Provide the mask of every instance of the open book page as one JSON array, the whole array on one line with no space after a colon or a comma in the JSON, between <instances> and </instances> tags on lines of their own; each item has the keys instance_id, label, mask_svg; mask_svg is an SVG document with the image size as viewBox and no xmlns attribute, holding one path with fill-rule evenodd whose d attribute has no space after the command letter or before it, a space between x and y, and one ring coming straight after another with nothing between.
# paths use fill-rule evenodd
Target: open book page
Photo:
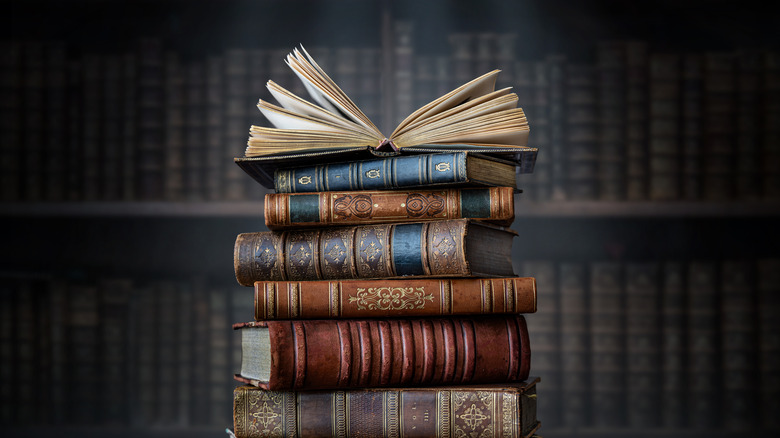
<instances>
[{"instance_id":1,"label":"open book page","mask_svg":"<svg viewBox=\"0 0 780 438\"><path fill-rule=\"evenodd\" d=\"M493 71L483 75L457 88L427 104L414 112L398 125L389 138L393 138L398 134L407 126L415 122L452 108L467 101L492 92L495 90L495 84L497 76L500 70L493 70Z\"/></svg>"},{"instance_id":2,"label":"open book page","mask_svg":"<svg viewBox=\"0 0 780 438\"><path fill-rule=\"evenodd\" d=\"M393 139L397 147L401 147L424 143L435 143L426 137L429 132L436 131L465 121L469 121L485 115L516 109L518 97L515 93L503 94L506 90L500 90L495 92L455 107L429 118L424 119L411 125ZM526 123L524 113L520 112L506 113L508 117L514 117L518 123Z\"/></svg>"},{"instance_id":3,"label":"open book page","mask_svg":"<svg viewBox=\"0 0 780 438\"><path fill-rule=\"evenodd\" d=\"M246 150L245 155L251 157L289 151L304 151L342 147L358 147L371 145L374 140L364 136L357 136L353 133L304 130L293 130L262 127L252 125L250 132L250 136Z\"/></svg>"},{"instance_id":4,"label":"open book page","mask_svg":"<svg viewBox=\"0 0 780 438\"><path fill-rule=\"evenodd\" d=\"M354 103L328 76L313 60L307 52L305 57L296 49L287 58L287 64L302 81L308 91L316 102L332 112L341 112L360 125L373 132L381 139L383 135L376 127Z\"/></svg>"},{"instance_id":5,"label":"open book page","mask_svg":"<svg viewBox=\"0 0 780 438\"><path fill-rule=\"evenodd\" d=\"M268 81L267 87L272 95L282 107L290 112L305 116L335 125L340 126L347 130L360 132L370 136L375 136L375 133L356 123L350 120L326 110L305 100L290 92L272 81ZM274 124L279 129L284 127Z\"/></svg>"},{"instance_id":6,"label":"open book page","mask_svg":"<svg viewBox=\"0 0 780 438\"><path fill-rule=\"evenodd\" d=\"M450 143L461 142L465 143L486 144L517 145L526 144L529 132L527 121L521 108L514 108L492 113L485 114L477 117L464 119L456 123L439 125L438 127L421 132L418 137L410 136L410 144Z\"/></svg>"}]
</instances>

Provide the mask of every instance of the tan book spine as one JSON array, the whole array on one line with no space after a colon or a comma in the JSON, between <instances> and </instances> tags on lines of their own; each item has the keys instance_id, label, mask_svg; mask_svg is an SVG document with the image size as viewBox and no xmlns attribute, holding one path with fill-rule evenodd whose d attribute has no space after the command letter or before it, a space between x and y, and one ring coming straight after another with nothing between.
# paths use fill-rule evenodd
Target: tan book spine
<instances>
[{"instance_id":1,"label":"tan book spine","mask_svg":"<svg viewBox=\"0 0 780 438\"><path fill-rule=\"evenodd\" d=\"M267 391L249 386L241 386L234 389L233 409L234 431L237 438L257 437L320 436L342 437L355 436L388 437L459 436L530 437L541 426L536 416L536 385L539 379L535 378L518 384L429 388L364 389L345 391L309 391L303 392Z\"/></svg>"},{"instance_id":2,"label":"tan book spine","mask_svg":"<svg viewBox=\"0 0 780 438\"><path fill-rule=\"evenodd\" d=\"M510 187L494 187L490 188L407 191L341 191L300 194L279 193L266 195L264 206L266 226L270 229L278 229L321 226L430 221L463 218L479 219L493 224L505 226L511 225L514 219L514 189Z\"/></svg>"},{"instance_id":3,"label":"tan book spine","mask_svg":"<svg viewBox=\"0 0 780 438\"><path fill-rule=\"evenodd\" d=\"M373 280L319 281L255 281L254 314L255 320L284 319L353 318L454 315L519 313L532 313L536 311L536 280L530 276L508 278Z\"/></svg>"}]
</instances>

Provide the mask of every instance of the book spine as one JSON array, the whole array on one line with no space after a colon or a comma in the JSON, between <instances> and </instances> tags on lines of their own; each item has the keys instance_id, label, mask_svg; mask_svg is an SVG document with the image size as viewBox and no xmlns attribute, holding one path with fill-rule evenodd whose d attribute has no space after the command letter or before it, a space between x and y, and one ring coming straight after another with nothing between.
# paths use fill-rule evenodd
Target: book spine
<instances>
[{"instance_id":1,"label":"book spine","mask_svg":"<svg viewBox=\"0 0 780 438\"><path fill-rule=\"evenodd\" d=\"M150 283L136 287L133 293L136 320L134 326L135 332L133 336L136 342L133 348L134 363L132 368L133 372L132 383L133 381L134 397L132 423L138 426L147 426L153 424L157 419L158 405L157 386L159 353L156 340L159 307L157 303L158 295Z\"/></svg>"},{"instance_id":2,"label":"book spine","mask_svg":"<svg viewBox=\"0 0 780 438\"><path fill-rule=\"evenodd\" d=\"M598 109L599 124L598 195L599 199L612 201L625 199L625 192L624 133L626 129L626 59L624 44L615 42L601 43L597 49L598 88L599 92Z\"/></svg>"},{"instance_id":3,"label":"book spine","mask_svg":"<svg viewBox=\"0 0 780 438\"><path fill-rule=\"evenodd\" d=\"M462 84L466 83L475 77L474 58L474 53L475 35L468 33L453 33L448 35L448 43L450 48L452 67L452 78L449 89L453 89Z\"/></svg>"},{"instance_id":4,"label":"book spine","mask_svg":"<svg viewBox=\"0 0 780 438\"><path fill-rule=\"evenodd\" d=\"M354 227L339 227L298 231L240 233L236 240L234 251L234 264L236 277L240 285L253 286L254 281L346 279L355 278L387 278L401 276L467 276L472 275L467 258L465 234L475 225L467 225L467 220L453 220L424 223L371 225Z\"/></svg>"},{"instance_id":5,"label":"book spine","mask_svg":"<svg viewBox=\"0 0 780 438\"><path fill-rule=\"evenodd\" d=\"M36 318L39 314L45 315L36 304L36 296L40 291L35 288L32 278L22 278L17 281L16 289L14 330L15 334L14 338L15 358L17 366L13 378L13 383L16 389L16 393L13 401L15 409L15 420L16 424L30 425L36 422L36 408L42 400L36 390L37 383L46 384L48 376L41 378L42 366L42 358L38 343L41 338L40 327L35 324Z\"/></svg>"},{"instance_id":6,"label":"book spine","mask_svg":"<svg viewBox=\"0 0 780 438\"><path fill-rule=\"evenodd\" d=\"M648 162L647 137L648 105L648 56L646 43L640 42L629 42L626 46L626 86L627 90L626 99L626 130L625 147L626 169L626 200L646 200L648 195Z\"/></svg>"},{"instance_id":7,"label":"book spine","mask_svg":"<svg viewBox=\"0 0 780 438\"><path fill-rule=\"evenodd\" d=\"M566 186L567 170L566 166L567 160L567 153L566 116L567 112L566 97L566 71L566 58L561 55L547 57L547 63L549 67L549 112L550 134L550 150L551 164L550 171L551 199L556 201L565 200L567 195Z\"/></svg>"},{"instance_id":8,"label":"book spine","mask_svg":"<svg viewBox=\"0 0 780 438\"><path fill-rule=\"evenodd\" d=\"M598 262L590 265L590 332L591 405L599 408L592 411L592 422L594 427L621 427L625 422L627 403L626 393L625 350L626 341L624 331L624 307L623 266L617 262Z\"/></svg>"},{"instance_id":9,"label":"book spine","mask_svg":"<svg viewBox=\"0 0 780 438\"><path fill-rule=\"evenodd\" d=\"M717 287L717 265L713 262L691 262L688 271L687 332L688 338L687 378L688 415L689 427L698 428L707 428L720 427L721 399L721 379L719 330L719 295Z\"/></svg>"},{"instance_id":10,"label":"book spine","mask_svg":"<svg viewBox=\"0 0 780 438\"><path fill-rule=\"evenodd\" d=\"M363 281L255 282L254 307L254 320L340 318L354 318L419 316L518 313L532 313L536 311L536 281L530 277L523 277L494 279L415 279L392 281Z\"/></svg>"},{"instance_id":11,"label":"book spine","mask_svg":"<svg viewBox=\"0 0 780 438\"><path fill-rule=\"evenodd\" d=\"M121 85L121 115L122 119L121 124L122 133L121 144L121 167L120 171L121 191L121 199L125 201L137 200L137 166L138 160L137 153L138 115L137 110L138 96L136 91L138 71L136 54L128 53L123 55Z\"/></svg>"},{"instance_id":12,"label":"book spine","mask_svg":"<svg viewBox=\"0 0 780 438\"><path fill-rule=\"evenodd\" d=\"M206 359L211 357L209 340L211 327L210 323L194 324L192 331L191 347L193 358L201 358L201 360L194 360L191 364L191 381L209 382L210 360ZM207 383L202 385L190 385L191 397L187 402L192 420L191 424L201 426L207 424L210 419L211 406L210 401L210 387ZM192 321L210 321L209 296L206 280L199 275L191 281L189 292L193 296Z\"/></svg>"},{"instance_id":13,"label":"book spine","mask_svg":"<svg viewBox=\"0 0 780 438\"><path fill-rule=\"evenodd\" d=\"M780 366L778 366L778 357L780 357L780 321L777 317L780 312L780 259L762 259L758 261L757 272L758 331L759 335L758 355L759 381L760 424L764 430L780 430L780 418L777 414L780 410Z\"/></svg>"},{"instance_id":14,"label":"book spine","mask_svg":"<svg viewBox=\"0 0 780 438\"><path fill-rule=\"evenodd\" d=\"M261 115L257 110L256 104L259 99L267 101L273 101L269 91L267 90L266 85L268 78L268 68L267 51L258 49L247 50L247 65L246 90L243 92L246 98L245 109L245 123L244 132L247 133L247 127L260 124ZM259 184L252 178L248 178L244 177L242 180L245 186L246 199L253 201L262 199L269 190ZM245 143L241 143L235 146L235 156L240 156L243 154L242 147Z\"/></svg>"},{"instance_id":15,"label":"book spine","mask_svg":"<svg viewBox=\"0 0 780 438\"><path fill-rule=\"evenodd\" d=\"M760 106L761 100L760 77L762 66L762 53L756 50L742 50L737 54L736 103L736 137L735 142L736 152L736 198L742 200L758 200L761 196L761 151L760 147L761 119Z\"/></svg>"},{"instance_id":16,"label":"book spine","mask_svg":"<svg viewBox=\"0 0 780 438\"><path fill-rule=\"evenodd\" d=\"M185 113L185 136L186 151L184 158L185 167L184 180L186 199L190 201L199 201L205 199L205 178L206 128L207 122L205 113L206 109L206 99L205 68L203 62L192 62L186 66L185 81L186 104Z\"/></svg>"},{"instance_id":17,"label":"book spine","mask_svg":"<svg viewBox=\"0 0 780 438\"><path fill-rule=\"evenodd\" d=\"M65 144L67 148L66 165L68 169L65 185L67 201L84 200L83 173L86 167L83 158L83 120L84 114L83 107L82 86L84 77L83 72L84 66L81 60L73 60L68 63L67 108L68 138Z\"/></svg>"},{"instance_id":18,"label":"book spine","mask_svg":"<svg viewBox=\"0 0 780 438\"><path fill-rule=\"evenodd\" d=\"M394 437L417 436L488 436L506 438L528 437L541 425L536 419L536 385L524 390L481 388L411 388L401 389L300 392L266 391L247 386L234 388L233 410L234 432L237 438L261 436L271 438L293 436L383 436Z\"/></svg>"},{"instance_id":19,"label":"book spine","mask_svg":"<svg viewBox=\"0 0 780 438\"><path fill-rule=\"evenodd\" d=\"M723 381L723 424L726 429L734 431L748 430L758 422L758 380L759 370L757 364L758 352L756 323L757 311L755 297L754 278L751 263L744 261L726 261L722 264L721 279L722 294L721 305L721 331L722 371L726 377Z\"/></svg>"},{"instance_id":20,"label":"book spine","mask_svg":"<svg viewBox=\"0 0 780 438\"><path fill-rule=\"evenodd\" d=\"M100 282L99 287L99 309L100 317L99 340L99 351L102 386L100 405L102 414L102 423L113 425L125 425L129 423L130 402L127 396L129 389L130 374L128 352L130 346L129 341L129 301L132 288L131 280L117 279L108 279Z\"/></svg>"},{"instance_id":21,"label":"book spine","mask_svg":"<svg viewBox=\"0 0 780 438\"><path fill-rule=\"evenodd\" d=\"M595 69L592 65L570 64L567 66L566 91L566 103L567 107L566 122L566 173L566 191L568 199L577 200L593 200L597 198L598 187L597 183L598 167L598 124L597 91Z\"/></svg>"},{"instance_id":22,"label":"book spine","mask_svg":"<svg viewBox=\"0 0 780 438\"><path fill-rule=\"evenodd\" d=\"M661 302L662 313L661 322L661 395L663 402L661 406L661 423L665 428L674 429L682 429L687 422L686 417L686 404L685 391L680 389L686 387L686 357L687 353L686 330L686 291L685 268L684 264L680 262L666 262L663 267L663 278Z\"/></svg>"},{"instance_id":23,"label":"book spine","mask_svg":"<svg viewBox=\"0 0 780 438\"><path fill-rule=\"evenodd\" d=\"M207 417L208 423L212 425L221 425L230 415L230 392L234 385L228 377L231 373L230 364L230 343L229 338L231 334L226 328L230 326L229 317L230 317L229 296L226 290L212 285L208 290L209 302L209 313L207 318L209 330L206 340L208 349L205 357L209 364L208 378L206 384L208 388L207 399L208 412Z\"/></svg>"},{"instance_id":24,"label":"book spine","mask_svg":"<svg viewBox=\"0 0 780 438\"><path fill-rule=\"evenodd\" d=\"M4 41L0 47L0 91L3 97L0 101L0 201L18 201L22 197L20 180L21 176L22 128L22 43L15 41Z\"/></svg>"},{"instance_id":25,"label":"book spine","mask_svg":"<svg viewBox=\"0 0 780 438\"><path fill-rule=\"evenodd\" d=\"M224 180L224 168L221 164L225 155L224 149L226 144L223 138L224 116L223 103L225 99L223 87L224 78L223 65L223 58L212 56L207 58L206 75L206 148L204 156L204 189L207 201L215 201L224 200L225 185Z\"/></svg>"},{"instance_id":26,"label":"book spine","mask_svg":"<svg viewBox=\"0 0 780 438\"><path fill-rule=\"evenodd\" d=\"M763 198L774 200L780 199L780 64L780 52L774 50L765 53L762 74L762 132L761 149L763 184Z\"/></svg>"},{"instance_id":27,"label":"book spine","mask_svg":"<svg viewBox=\"0 0 780 438\"><path fill-rule=\"evenodd\" d=\"M191 407L193 402L194 392L192 383L194 376L193 370L197 361L205 356L195 356L193 345L194 341L202 342L202 338L196 338L194 327L194 302L196 298L193 289L189 284L176 282L176 303L174 307L177 321L172 330L175 332L176 372L175 382L176 388L176 410L174 414L177 426L184 427L194 424Z\"/></svg>"},{"instance_id":28,"label":"book spine","mask_svg":"<svg viewBox=\"0 0 780 438\"><path fill-rule=\"evenodd\" d=\"M649 89L649 125L648 129L649 139L649 200L672 200L680 198L680 154L679 139L680 61L679 56L671 54L652 54L649 61L650 72Z\"/></svg>"},{"instance_id":29,"label":"book spine","mask_svg":"<svg viewBox=\"0 0 780 438\"><path fill-rule=\"evenodd\" d=\"M274 177L274 185L277 193L288 193L333 191L376 190L422 186L434 184L448 184L465 183L469 181L467 170L467 153L446 153L444 154L427 154L331 164L276 170Z\"/></svg>"},{"instance_id":30,"label":"book spine","mask_svg":"<svg viewBox=\"0 0 780 438\"><path fill-rule=\"evenodd\" d=\"M589 326L588 314L587 283L586 270L584 264L567 262L559 265L559 291L561 313L559 319L560 331L561 378L562 398L562 425L573 428L586 426L589 418L590 378L589 368L590 360L588 325Z\"/></svg>"},{"instance_id":31,"label":"book spine","mask_svg":"<svg viewBox=\"0 0 780 438\"><path fill-rule=\"evenodd\" d=\"M712 201L724 201L733 199L735 192L735 165L737 153L735 147L736 137L735 96L736 87L735 62L733 53L705 53L703 80L704 89L703 102L703 143L705 147L703 157L703 198Z\"/></svg>"},{"instance_id":32,"label":"book spine","mask_svg":"<svg viewBox=\"0 0 780 438\"><path fill-rule=\"evenodd\" d=\"M681 150L682 154L681 195L685 200L702 200L702 161L703 157L702 150L702 115L703 83L702 56L698 54L686 54L682 61L682 75L680 95L681 101Z\"/></svg>"},{"instance_id":33,"label":"book spine","mask_svg":"<svg viewBox=\"0 0 780 438\"><path fill-rule=\"evenodd\" d=\"M402 191L323 192L312 194L267 194L265 198L265 222L269 229L278 229L294 227L335 225L355 225L359 224L428 221L464 218L482 219L487 222L508 226L514 221L514 200L512 188L503 187L499 188L467 189L451 189L413 192Z\"/></svg>"},{"instance_id":34,"label":"book spine","mask_svg":"<svg viewBox=\"0 0 780 438\"><path fill-rule=\"evenodd\" d=\"M67 374L67 354L68 348L66 331L67 327L68 307L67 293L68 288L66 280L57 279L50 282L49 289L49 319L49 326L51 341L50 391L48 398L51 404L50 423L56 425L65 424L65 415L68 397L67 387L68 383ZM6 321L6 315L2 314L2 322ZM3 359L3 363L13 363ZM8 323L12 321L9 316Z\"/></svg>"},{"instance_id":35,"label":"book spine","mask_svg":"<svg viewBox=\"0 0 780 438\"><path fill-rule=\"evenodd\" d=\"M177 369L179 364L177 358L177 333L179 306L177 299L176 283L169 280L155 281L154 287L157 309L155 341L153 345L157 352L157 365L155 370L157 383L154 388L156 400L156 413L157 417L154 424L161 426L170 426L175 424L178 407ZM220 354L219 350L215 350L214 354Z\"/></svg>"},{"instance_id":36,"label":"book spine","mask_svg":"<svg viewBox=\"0 0 780 438\"><path fill-rule=\"evenodd\" d=\"M83 200L90 201L96 201L100 199L101 179L101 124L103 120L103 115L101 102L103 92L102 87L103 83L102 66L104 59L102 55L88 54L82 58L83 69L82 90L83 111L81 120L82 124L81 130L82 134L81 162L83 167L81 187L83 191Z\"/></svg>"},{"instance_id":37,"label":"book spine","mask_svg":"<svg viewBox=\"0 0 780 438\"><path fill-rule=\"evenodd\" d=\"M533 95L526 113L528 118L533 121L534 126L533 135L533 144L541 150L552 151L551 135L552 125L550 110L550 68L545 61L533 62ZM519 175L521 183L524 175L533 178L534 182L531 189L528 193L534 201L549 201L552 197L552 160L551 153L539 155L536 160L532 174L523 174Z\"/></svg>"},{"instance_id":38,"label":"book spine","mask_svg":"<svg viewBox=\"0 0 780 438\"><path fill-rule=\"evenodd\" d=\"M69 401L68 408L68 419L71 424L97 424L101 401L99 397L99 391L94 390L100 385L99 378L100 374L98 358L99 340L98 333L100 317L99 311L98 290L94 284L72 284L69 291L68 316L68 387L67 396Z\"/></svg>"},{"instance_id":39,"label":"book spine","mask_svg":"<svg viewBox=\"0 0 780 438\"><path fill-rule=\"evenodd\" d=\"M359 91L360 99L360 106L366 116L370 120L374 120L378 123L381 119L381 51L377 48L358 48L358 56L357 87ZM315 56L319 63L320 56Z\"/></svg>"},{"instance_id":40,"label":"book spine","mask_svg":"<svg viewBox=\"0 0 780 438\"><path fill-rule=\"evenodd\" d=\"M190 152L189 148L185 153L185 110L186 106L183 69L178 57L175 53L167 52L164 58L164 119L163 180L163 198L168 201L180 201L184 199L185 187L185 166L186 154Z\"/></svg>"},{"instance_id":41,"label":"book spine","mask_svg":"<svg viewBox=\"0 0 780 438\"><path fill-rule=\"evenodd\" d=\"M527 379L530 363L530 348L526 324L522 315L502 316L392 319L271 321L235 325L238 330L250 330L252 325L268 326L273 357L268 383L251 380L246 382L271 390L328 389L355 387L380 387L517 382ZM247 380L238 374L239 381Z\"/></svg>"},{"instance_id":42,"label":"book spine","mask_svg":"<svg viewBox=\"0 0 780 438\"><path fill-rule=\"evenodd\" d=\"M223 138L224 144L223 155L220 159L220 163L224 163L223 170L225 189L223 195L225 200L237 201L246 199L246 188L243 171L232 161L234 157L242 155L247 136L247 120L246 115L249 108L254 108L254 103L248 102L246 93L248 81L248 63L246 50L240 49L229 49L224 56L224 113Z\"/></svg>"},{"instance_id":43,"label":"book spine","mask_svg":"<svg viewBox=\"0 0 780 438\"><path fill-rule=\"evenodd\" d=\"M542 293L537 295L537 311L526 316L529 333L534 339L533 358L533 373L545 377L545 384L536 389L539 395L538 404L539 417L552 424L560 424L561 420L562 387L561 382L560 320L560 296L558 292L555 262L548 261L525 261L519 268L520 275L534 275L537 283L542 289Z\"/></svg>"},{"instance_id":44,"label":"book spine","mask_svg":"<svg viewBox=\"0 0 780 438\"><path fill-rule=\"evenodd\" d=\"M46 156L44 130L45 122L44 112L48 113L48 108L46 104L46 72L44 43L30 41L23 44L22 60L23 72L22 106L24 117L22 137L23 141L23 149L21 156L23 165L22 182L24 197L25 201L42 201L44 196L44 169L42 165L45 161Z\"/></svg>"},{"instance_id":45,"label":"book spine","mask_svg":"<svg viewBox=\"0 0 780 438\"><path fill-rule=\"evenodd\" d=\"M51 201L65 201L65 183L68 170L66 166L66 158L68 137L67 124L67 55L64 43L55 42L47 45L46 74L46 101L47 115L46 158L44 186L45 199Z\"/></svg>"},{"instance_id":46,"label":"book spine","mask_svg":"<svg viewBox=\"0 0 780 438\"><path fill-rule=\"evenodd\" d=\"M627 390L626 405L628 427L634 429L653 427L659 423L662 401L657 384L662 377L659 371L661 364L661 334L658 327L660 304L660 292L659 283L660 267L654 263L631 263L626 268L626 310L625 314L626 324L626 386Z\"/></svg>"},{"instance_id":47,"label":"book spine","mask_svg":"<svg viewBox=\"0 0 780 438\"><path fill-rule=\"evenodd\" d=\"M502 89L507 87L511 87L523 80L523 76L527 73L529 78L534 78L533 72L520 72L516 69L517 47L518 37L517 33L511 32L495 34L495 50L494 63L490 65L483 71L478 72L478 74L483 74L497 68L501 70L501 74L497 79L497 84L496 89ZM527 95L519 99L519 102L532 102L533 96ZM535 79L531 79L530 84L532 86ZM444 93L437 93L437 97L443 95ZM527 90L533 95L533 89ZM444 90L445 94L449 90ZM531 70L534 67L530 66Z\"/></svg>"},{"instance_id":48,"label":"book spine","mask_svg":"<svg viewBox=\"0 0 780 438\"><path fill-rule=\"evenodd\" d=\"M435 75L435 56L427 54L415 54L414 65L414 98L413 107L420 108L440 96L434 94L436 90L435 83L437 79Z\"/></svg>"},{"instance_id":49,"label":"book spine","mask_svg":"<svg viewBox=\"0 0 780 438\"><path fill-rule=\"evenodd\" d=\"M100 100L101 106L99 110L102 116L101 124L102 134L102 139L99 146L102 151L102 156L100 170L99 199L106 201L115 201L120 199L122 179L121 168L122 164L121 125L121 90L122 58L118 55L110 55L104 57L101 69L103 79Z\"/></svg>"},{"instance_id":50,"label":"book spine","mask_svg":"<svg viewBox=\"0 0 780 438\"><path fill-rule=\"evenodd\" d=\"M164 83L163 50L161 40L152 38L145 38L140 41L137 61L138 71L136 92L138 97L137 104L138 117L137 122L137 187L136 192L139 200L159 200L163 197L164 177Z\"/></svg>"}]
</instances>

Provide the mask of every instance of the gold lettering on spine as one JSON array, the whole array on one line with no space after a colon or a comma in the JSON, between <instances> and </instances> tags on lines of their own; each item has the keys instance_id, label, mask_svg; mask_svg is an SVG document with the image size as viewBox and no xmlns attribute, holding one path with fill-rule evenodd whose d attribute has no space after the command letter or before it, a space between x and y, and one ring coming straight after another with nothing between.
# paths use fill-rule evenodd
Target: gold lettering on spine
<instances>
[{"instance_id":1,"label":"gold lettering on spine","mask_svg":"<svg viewBox=\"0 0 780 438\"><path fill-rule=\"evenodd\" d=\"M442 291L441 314L452 314L453 311L452 306L453 297L452 296L452 282L449 280L442 280Z\"/></svg>"},{"instance_id":2,"label":"gold lettering on spine","mask_svg":"<svg viewBox=\"0 0 780 438\"><path fill-rule=\"evenodd\" d=\"M438 406L436 420L436 429L438 432L440 438L449 438L451 435L451 428L450 407L451 403L450 396L450 391L442 390L437 392Z\"/></svg>"},{"instance_id":3,"label":"gold lettering on spine","mask_svg":"<svg viewBox=\"0 0 780 438\"><path fill-rule=\"evenodd\" d=\"M387 391L384 396L383 401L383 411L385 420L383 426L384 437L392 438L400 438L399 421L399 391Z\"/></svg>"},{"instance_id":4,"label":"gold lettering on spine","mask_svg":"<svg viewBox=\"0 0 780 438\"><path fill-rule=\"evenodd\" d=\"M514 394L509 394L505 393L501 396L503 397L502 410L502 430L503 436L515 436L515 415L518 411L517 398Z\"/></svg>"},{"instance_id":5,"label":"gold lettering on spine","mask_svg":"<svg viewBox=\"0 0 780 438\"><path fill-rule=\"evenodd\" d=\"M300 301L300 283L289 283L290 291L289 289L290 303L290 309L289 313L291 318L298 318L300 315L300 309L299 305Z\"/></svg>"},{"instance_id":6,"label":"gold lettering on spine","mask_svg":"<svg viewBox=\"0 0 780 438\"><path fill-rule=\"evenodd\" d=\"M333 417L333 429L332 433L334 437L348 438L347 429L347 398L344 391L336 391L333 395L332 405L333 409L332 413Z\"/></svg>"},{"instance_id":7,"label":"gold lettering on spine","mask_svg":"<svg viewBox=\"0 0 780 438\"><path fill-rule=\"evenodd\" d=\"M275 298L276 290L275 283L267 283L266 303L266 307L265 311L267 319L275 319L277 314L275 304Z\"/></svg>"}]
</instances>

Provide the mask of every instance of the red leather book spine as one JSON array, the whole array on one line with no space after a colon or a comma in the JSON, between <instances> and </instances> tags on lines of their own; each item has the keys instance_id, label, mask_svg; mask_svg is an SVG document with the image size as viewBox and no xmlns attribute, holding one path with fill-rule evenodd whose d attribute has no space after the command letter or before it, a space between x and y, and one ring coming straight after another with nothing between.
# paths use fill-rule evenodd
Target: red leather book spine
<instances>
[{"instance_id":1,"label":"red leather book spine","mask_svg":"<svg viewBox=\"0 0 780 438\"><path fill-rule=\"evenodd\" d=\"M504 278L426 279L319 281L255 281L254 314L256 320L394 317L513 313L532 313L536 311L536 280L531 277L512 277Z\"/></svg>"},{"instance_id":2,"label":"red leather book spine","mask_svg":"<svg viewBox=\"0 0 780 438\"><path fill-rule=\"evenodd\" d=\"M331 389L357 387L417 386L426 385L454 385L477 383L518 382L528 377L530 362L530 347L526 323L522 315L505 316L395 319L373 320L291 320L236 324L234 328L241 329L257 326L268 327L270 335L271 365L269 382L248 382L268 390Z\"/></svg>"}]
</instances>

